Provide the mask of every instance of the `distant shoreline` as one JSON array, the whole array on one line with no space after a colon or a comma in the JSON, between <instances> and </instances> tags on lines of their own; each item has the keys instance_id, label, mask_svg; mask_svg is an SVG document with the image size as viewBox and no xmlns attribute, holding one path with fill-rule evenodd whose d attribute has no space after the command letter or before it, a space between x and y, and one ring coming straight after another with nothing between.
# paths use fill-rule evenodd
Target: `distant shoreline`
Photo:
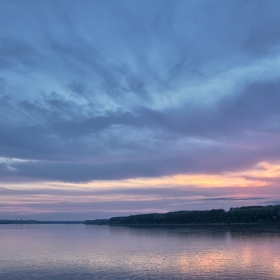
<instances>
[{"instance_id":1,"label":"distant shoreline","mask_svg":"<svg viewBox=\"0 0 280 280\"><path fill-rule=\"evenodd\" d=\"M98 224L101 225L107 225L115 227L121 226L138 227L236 227L234 226L239 227L244 226L242 227L249 226L262 226L260 227L269 226L275 226L280 227L280 222L276 222L256 223L251 223L247 222L249 223L210 223L212 224L204 223L196 224L196 223L176 224ZM85 225L89 225L91 224L87 224Z\"/></svg>"},{"instance_id":2,"label":"distant shoreline","mask_svg":"<svg viewBox=\"0 0 280 280\"><path fill-rule=\"evenodd\" d=\"M268 206L245 206L237 208L232 208L228 211L221 209L203 210L183 211L169 212L161 214L159 213L142 214L117 217L113 217L109 219L103 219L87 220L83 223L87 225L106 225L115 226L119 225L134 226L204 226L212 226L245 225L252 224L250 225L269 224L280 224L280 205L270 205Z\"/></svg>"},{"instance_id":3,"label":"distant shoreline","mask_svg":"<svg viewBox=\"0 0 280 280\"><path fill-rule=\"evenodd\" d=\"M0 224L11 225L19 225L36 224L41 224L39 225L48 224L84 224L84 221L46 221L28 220L0 220Z\"/></svg>"},{"instance_id":4,"label":"distant shoreline","mask_svg":"<svg viewBox=\"0 0 280 280\"><path fill-rule=\"evenodd\" d=\"M280 205L270 205L268 206L245 206L237 208L231 208L228 212L222 209L202 210L197 210L187 211L187 210L163 213L156 213L132 215L129 216L113 217L109 219L100 219L80 221L43 221L18 219L14 220L6 219L1 219L0 224L11 225L18 225L35 224L39 225L50 224L74 224L97 225L124 226L132 226L139 227L137 226L152 227L179 227L183 226L194 227L202 226L206 227L221 226L248 226L271 225L280 226Z\"/></svg>"}]
</instances>

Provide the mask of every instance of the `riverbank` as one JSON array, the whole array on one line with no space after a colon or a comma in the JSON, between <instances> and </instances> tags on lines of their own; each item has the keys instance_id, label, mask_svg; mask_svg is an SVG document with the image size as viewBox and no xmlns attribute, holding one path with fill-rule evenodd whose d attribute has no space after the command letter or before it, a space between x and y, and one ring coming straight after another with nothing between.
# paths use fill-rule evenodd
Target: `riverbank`
<instances>
[{"instance_id":1,"label":"riverbank","mask_svg":"<svg viewBox=\"0 0 280 280\"><path fill-rule=\"evenodd\" d=\"M202 225L222 225L237 224L242 225L249 224L276 224L280 223L280 205L270 205L268 206L245 206L238 208L232 208L228 211L221 209L185 211L180 211L164 213L156 213L132 215L129 216L113 217L109 219L104 219L86 220L84 224L101 225L154 225L158 226L162 225L166 226L177 225L186 225L190 226L195 225L195 226Z\"/></svg>"}]
</instances>

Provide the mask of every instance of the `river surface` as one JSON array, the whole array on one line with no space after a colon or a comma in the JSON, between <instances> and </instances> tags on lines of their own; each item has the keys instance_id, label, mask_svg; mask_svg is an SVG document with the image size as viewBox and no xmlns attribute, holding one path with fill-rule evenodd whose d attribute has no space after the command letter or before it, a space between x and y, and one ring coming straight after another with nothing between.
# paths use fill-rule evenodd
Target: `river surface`
<instances>
[{"instance_id":1,"label":"river surface","mask_svg":"<svg viewBox=\"0 0 280 280\"><path fill-rule=\"evenodd\" d=\"M203 227L199 228L177 227L172 228L156 227L119 227L84 225L0 225L0 279L6 280L13 279L25 280L46 279L50 280L67 279L162 279L236 279L240 280L245 279L280 279L280 228L275 227L221 228Z\"/></svg>"}]
</instances>

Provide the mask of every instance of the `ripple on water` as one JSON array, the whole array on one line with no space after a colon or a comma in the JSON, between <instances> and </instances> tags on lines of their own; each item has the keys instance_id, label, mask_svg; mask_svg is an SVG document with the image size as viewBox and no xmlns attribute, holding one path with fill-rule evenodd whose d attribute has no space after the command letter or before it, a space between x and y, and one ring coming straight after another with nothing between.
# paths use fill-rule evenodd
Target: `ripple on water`
<instances>
[{"instance_id":1,"label":"ripple on water","mask_svg":"<svg viewBox=\"0 0 280 280\"><path fill-rule=\"evenodd\" d=\"M161 279L252 279L273 280L280 279L280 236L278 228L265 229L261 228L232 229L228 228L147 228L71 225L24 225L20 227L14 225L0 226L1 249L0 254L0 279L10 280L63 279Z\"/></svg>"}]
</instances>

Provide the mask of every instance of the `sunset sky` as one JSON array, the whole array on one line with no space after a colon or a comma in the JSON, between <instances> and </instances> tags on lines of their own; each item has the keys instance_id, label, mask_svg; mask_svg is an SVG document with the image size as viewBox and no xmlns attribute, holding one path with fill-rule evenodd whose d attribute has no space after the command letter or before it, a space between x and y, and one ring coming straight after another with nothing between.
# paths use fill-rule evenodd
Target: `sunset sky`
<instances>
[{"instance_id":1,"label":"sunset sky","mask_svg":"<svg viewBox=\"0 0 280 280\"><path fill-rule=\"evenodd\" d=\"M93 0L44 0L0 0L0 219L83 220L141 213L222 208L226 210L236 206L280 204L280 0L238 0L232 1L210 0Z\"/></svg>"}]
</instances>

